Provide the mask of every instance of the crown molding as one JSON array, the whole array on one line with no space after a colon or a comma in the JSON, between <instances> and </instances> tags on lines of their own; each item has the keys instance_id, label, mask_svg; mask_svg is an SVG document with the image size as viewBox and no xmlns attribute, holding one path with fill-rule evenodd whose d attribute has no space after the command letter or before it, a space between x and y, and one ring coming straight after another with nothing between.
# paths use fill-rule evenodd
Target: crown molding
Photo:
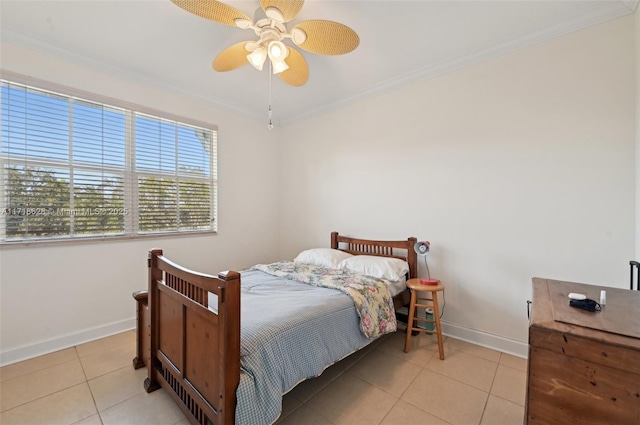
<instances>
[{"instance_id":1,"label":"crown molding","mask_svg":"<svg viewBox=\"0 0 640 425\"><path fill-rule=\"evenodd\" d=\"M89 67L107 75L138 84L196 99L212 106L241 115L256 119L264 118L258 113L241 108L223 100L209 97L195 91L187 90L141 73L127 72L119 65L109 61L97 60L77 53L70 49L63 48L13 28L3 28L2 33L2 41L32 50L42 54L66 61L76 65Z\"/></svg>"},{"instance_id":2,"label":"crown molding","mask_svg":"<svg viewBox=\"0 0 640 425\"><path fill-rule=\"evenodd\" d=\"M583 14L557 24L548 26L522 36L488 48L483 50L445 60L431 66L417 69L368 87L351 96L333 101L282 120L283 126L299 120L312 117L363 99L370 96L384 93L453 71L489 59L507 54L523 48L537 44L632 13L629 3L633 3L634 8L639 4L640 0L625 0L614 5L607 4L587 14Z\"/></svg>"}]
</instances>

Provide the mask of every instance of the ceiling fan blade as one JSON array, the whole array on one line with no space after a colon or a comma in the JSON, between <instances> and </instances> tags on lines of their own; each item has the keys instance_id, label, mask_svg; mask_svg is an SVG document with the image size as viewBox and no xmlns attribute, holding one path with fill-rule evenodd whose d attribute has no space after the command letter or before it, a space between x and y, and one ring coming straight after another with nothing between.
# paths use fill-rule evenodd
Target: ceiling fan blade
<instances>
[{"instance_id":1,"label":"ceiling fan blade","mask_svg":"<svg viewBox=\"0 0 640 425\"><path fill-rule=\"evenodd\" d=\"M216 22L235 27L236 26L235 19L243 19L252 22L251 18L242 12L230 6L215 0L170 0L175 4L185 10L196 15Z\"/></svg>"},{"instance_id":2,"label":"ceiling fan blade","mask_svg":"<svg viewBox=\"0 0 640 425\"><path fill-rule=\"evenodd\" d=\"M277 74L284 82L290 85L298 87L303 85L308 81L309 75L309 68L307 63L303 56L296 50L290 47L289 48L289 54L285 60L289 68L281 73Z\"/></svg>"},{"instance_id":3,"label":"ceiling fan blade","mask_svg":"<svg viewBox=\"0 0 640 425\"><path fill-rule=\"evenodd\" d=\"M281 22L285 23L290 21L297 16L304 4L304 0L260 0L260 5L266 14L269 7L274 7L278 9L284 18Z\"/></svg>"},{"instance_id":4,"label":"ceiling fan blade","mask_svg":"<svg viewBox=\"0 0 640 425\"><path fill-rule=\"evenodd\" d=\"M356 32L347 26L336 22L323 20L310 20L299 23L292 28L292 32L297 29L303 31L306 35L306 39L299 43L295 43L302 49L312 53L327 55L338 55L348 53L354 50L359 44L359 38Z\"/></svg>"},{"instance_id":5,"label":"ceiling fan blade","mask_svg":"<svg viewBox=\"0 0 640 425\"><path fill-rule=\"evenodd\" d=\"M244 46L249 42L243 41L235 44L222 51L214 60L212 65L214 70L221 72L231 71L240 67L248 63L247 56L249 52Z\"/></svg>"}]
</instances>

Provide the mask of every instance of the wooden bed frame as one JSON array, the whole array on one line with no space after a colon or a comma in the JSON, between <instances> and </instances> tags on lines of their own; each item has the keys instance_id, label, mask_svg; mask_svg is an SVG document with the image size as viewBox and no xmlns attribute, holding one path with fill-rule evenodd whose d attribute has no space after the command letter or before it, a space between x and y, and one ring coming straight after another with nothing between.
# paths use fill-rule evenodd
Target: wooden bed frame
<instances>
[{"instance_id":1,"label":"wooden bed frame","mask_svg":"<svg viewBox=\"0 0 640 425\"><path fill-rule=\"evenodd\" d=\"M235 419L236 391L240 377L240 273L232 271L221 272L217 277L192 271L173 263L162 255L162 249L150 250L148 260L149 274L148 291L137 291L133 295L137 302L137 352L133 362L135 369L147 366L149 375L144 382L145 391L150 392L162 387L166 390L193 424L233 425ZM407 261L409 265L409 278L417 277L417 256L413 248L417 240L413 237L403 241L377 241L344 237L333 231L331 235L331 247L356 255L369 255L399 258ZM411 294L407 290L393 298L395 309L408 304ZM216 294L218 299L217 314L208 308L208 292Z\"/></svg>"}]
</instances>

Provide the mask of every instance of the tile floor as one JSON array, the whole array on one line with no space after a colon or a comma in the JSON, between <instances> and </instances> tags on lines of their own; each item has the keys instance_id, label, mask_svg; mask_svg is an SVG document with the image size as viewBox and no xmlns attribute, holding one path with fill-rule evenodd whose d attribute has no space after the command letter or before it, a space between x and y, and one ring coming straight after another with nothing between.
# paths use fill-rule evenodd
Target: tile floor
<instances>
[{"instance_id":1,"label":"tile floor","mask_svg":"<svg viewBox=\"0 0 640 425\"><path fill-rule=\"evenodd\" d=\"M387 336L327 369L321 376L301 383L283 398L283 413L276 425L425 425L430 424L491 425L521 425L524 413L526 360L450 338L445 339L445 361L439 360L434 336L422 335L412 338L413 346L409 353L403 353L404 333L398 332ZM87 425L164 424L185 425L189 422L163 389L147 394L142 387L147 369L133 370L131 361L135 353L135 331L128 331L120 334L15 364L0 368L0 425L69 424Z\"/></svg>"}]
</instances>

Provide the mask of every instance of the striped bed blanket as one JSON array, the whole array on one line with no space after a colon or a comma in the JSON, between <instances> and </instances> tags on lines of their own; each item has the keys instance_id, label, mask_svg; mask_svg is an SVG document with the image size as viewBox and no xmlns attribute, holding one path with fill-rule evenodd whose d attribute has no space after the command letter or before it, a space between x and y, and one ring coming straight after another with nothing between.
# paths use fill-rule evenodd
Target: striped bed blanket
<instances>
[{"instance_id":1,"label":"striped bed blanket","mask_svg":"<svg viewBox=\"0 0 640 425\"><path fill-rule=\"evenodd\" d=\"M237 390L236 425L268 425L277 420L282 408L282 396L302 381L319 375L331 365L374 341L376 336L366 337L365 332L370 335L392 332L397 328L391 299L384 283L364 280L348 272L292 263L278 263L269 265L261 265L241 273L241 367L240 382ZM331 288L319 286L321 282ZM354 298L346 294L351 292Z\"/></svg>"}]
</instances>

